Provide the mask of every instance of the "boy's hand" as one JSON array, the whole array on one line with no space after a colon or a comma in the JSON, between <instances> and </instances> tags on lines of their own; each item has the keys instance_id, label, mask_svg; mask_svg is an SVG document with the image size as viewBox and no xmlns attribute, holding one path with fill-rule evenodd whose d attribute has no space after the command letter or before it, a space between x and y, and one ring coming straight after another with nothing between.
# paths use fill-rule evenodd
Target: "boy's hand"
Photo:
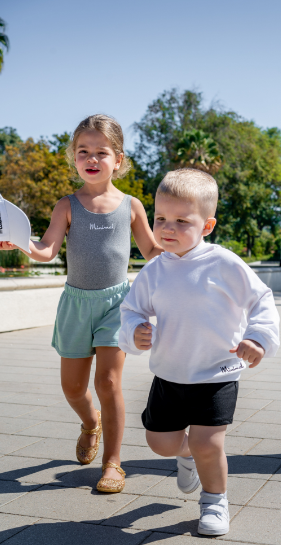
<instances>
[{"instance_id":1,"label":"boy's hand","mask_svg":"<svg viewBox=\"0 0 281 545\"><path fill-rule=\"evenodd\" d=\"M10 250L17 249L17 246L12 243L8 241L1 241L0 244L0 250Z\"/></svg>"},{"instance_id":2,"label":"boy's hand","mask_svg":"<svg viewBox=\"0 0 281 545\"><path fill-rule=\"evenodd\" d=\"M134 342L136 347L140 350L149 350L152 346L151 342L152 336L152 328L150 322L146 322L142 324L139 324L136 328L134 332Z\"/></svg>"},{"instance_id":3,"label":"boy's hand","mask_svg":"<svg viewBox=\"0 0 281 545\"><path fill-rule=\"evenodd\" d=\"M228 351L231 353L237 353L237 357L249 362L250 363L249 367L252 368L258 365L263 357L265 353L265 351L261 345L257 342L253 340L246 339L242 341L237 346Z\"/></svg>"}]
</instances>

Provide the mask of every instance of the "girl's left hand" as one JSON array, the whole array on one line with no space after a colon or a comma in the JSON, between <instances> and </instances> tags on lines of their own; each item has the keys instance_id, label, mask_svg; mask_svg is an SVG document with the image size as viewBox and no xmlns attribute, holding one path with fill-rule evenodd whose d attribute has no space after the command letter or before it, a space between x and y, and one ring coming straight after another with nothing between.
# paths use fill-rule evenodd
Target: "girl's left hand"
<instances>
[{"instance_id":1,"label":"girl's left hand","mask_svg":"<svg viewBox=\"0 0 281 545\"><path fill-rule=\"evenodd\" d=\"M253 340L246 339L242 341L236 346L229 350L230 353L237 353L237 357L244 360L250 363L249 367L252 368L258 365L263 357L265 353L265 351L261 345L257 342Z\"/></svg>"}]
</instances>

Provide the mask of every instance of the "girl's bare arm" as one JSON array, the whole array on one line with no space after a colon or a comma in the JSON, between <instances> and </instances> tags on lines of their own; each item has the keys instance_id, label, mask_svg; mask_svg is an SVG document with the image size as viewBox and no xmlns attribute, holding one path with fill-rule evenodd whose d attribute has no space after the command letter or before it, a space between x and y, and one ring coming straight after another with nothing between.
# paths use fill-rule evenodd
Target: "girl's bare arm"
<instances>
[{"instance_id":1,"label":"girl's bare arm","mask_svg":"<svg viewBox=\"0 0 281 545\"><path fill-rule=\"evenodd\" d=\"M131 226L134 238L139 249L141 253L147 261L160 254L164 251L156 242L154 238L153 234L150 228L145 210L141 202L136 198L132 197L131 205L132 215L132 219Z\"/></svg>"},{"instance_id":2,"label":"girl's bare arm","mask_svg":"<svg viewBox=\"0 0 281 545\"><path fill-rule=\"evenodd\" d=\"M34 241L30 241L30 246L31 254L29 254L25 251L21 249L22 252L33 259L40 262L50 262L58 253L71 222L71 210L69 198L64 196L56 205L53 211L50 224L40 242ZM8 250L17 249L18 247L9 242L0 242L0 250Z\"/></svg>"}]
</instances>

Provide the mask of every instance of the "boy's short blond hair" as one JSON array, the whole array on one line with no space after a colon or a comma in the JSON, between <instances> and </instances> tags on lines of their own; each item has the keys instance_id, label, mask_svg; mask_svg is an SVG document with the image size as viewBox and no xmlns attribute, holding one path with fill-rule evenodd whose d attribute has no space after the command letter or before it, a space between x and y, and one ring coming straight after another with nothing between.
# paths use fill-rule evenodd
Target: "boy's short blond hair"
<instances>
[{"instance_id":1,"label":"boy's short blond hair","mask_svg":"<svg viewBox=\"0 0 281 545\"><path fill-rule=\"evenodd\" d=\"M214 178L209 174L200 170L192 168L183 168L168 172L158 187L156 195L165 195L176 198L185 199L193 202L197 202L201 213L204 217L206 219L215 215L218 198L218 187Z\"/></svg>"}]
</instances>

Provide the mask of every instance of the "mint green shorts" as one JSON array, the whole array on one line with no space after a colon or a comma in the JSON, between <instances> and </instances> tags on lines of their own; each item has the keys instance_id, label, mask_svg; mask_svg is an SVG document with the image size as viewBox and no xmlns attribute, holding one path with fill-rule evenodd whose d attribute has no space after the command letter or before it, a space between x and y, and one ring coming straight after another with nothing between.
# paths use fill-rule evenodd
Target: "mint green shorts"
<instances>
[{"instance_id":1,"label":"mint green shorts","mask_svg":"<svg viewBox=\"0 0 281 545\"><path fill-rule=\"evenodd\" d=\"M82 290L71 286L66 283L58 305L57 314L53 335L52 344L60 356L67 358L82 358L91 356L95 354L95 347L100 346L108 346L117 347L120 327L120 305L130 289L129 281L127 280L121 284L104 289L96 290Z\"/></svg>"}]
</instances>

